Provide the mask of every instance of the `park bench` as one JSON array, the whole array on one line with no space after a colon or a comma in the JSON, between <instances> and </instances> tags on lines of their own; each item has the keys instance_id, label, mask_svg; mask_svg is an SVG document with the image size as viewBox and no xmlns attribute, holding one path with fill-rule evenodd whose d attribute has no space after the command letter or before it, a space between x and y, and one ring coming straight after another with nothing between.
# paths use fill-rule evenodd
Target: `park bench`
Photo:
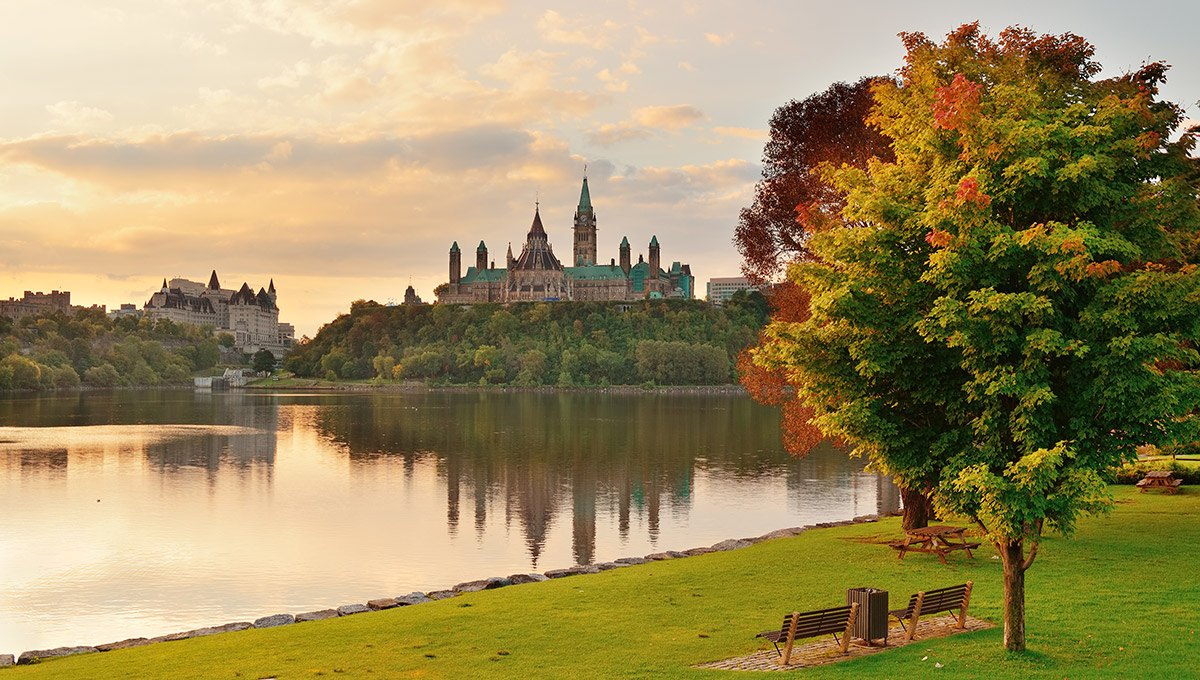
<instances>
[{"instance_id":1,"label":"park bench","mask_svg":"<svg viewBox=\"0 0 1200 680\"><path fill-rule=\"evenodd\" d=\"M772 642L780 656L781 665L788 665L795 640L827 634L832 634L839 643L842 654L847 653L858 610L858 604L854 603L850 605L801 613L795 612L785 615L780 629L759 633L754 637L762 637ZM779 642L784 642L784 650L779 649ZM838 641L838 633L842 633L842 639Z\"/></svg>"},{"instance_id":2,"label":"park bench","mask_svg":"<svg viewBox=\"0 0 1200 680\"><path fill-rule=\"evenodd\" d=\"M927 591L921 591L911 595L907 607L889 611L889 615L898 619L902 627L906 632L905 641L910 641L914 638L920 616L958 610L956 628L964 628L973 582L969 581L964 584ZM906 627L905 621L909 622Z\"/></svg>"},{"instance_id":3,"label":"park bench","mask_svg":"<svg viewBox=\"0 0 1200 680\"><path fill-rule=\"evenodd\" d=\"M1153 488L1160 489L1170 494L1174 494L1182 483L1182 479L1174 478L1173 474L1169 471L1163 470L1148 471L1144 479L1140 480L1135 484L1142 493L1148 488Z\"/></svg>"}]
</instances>

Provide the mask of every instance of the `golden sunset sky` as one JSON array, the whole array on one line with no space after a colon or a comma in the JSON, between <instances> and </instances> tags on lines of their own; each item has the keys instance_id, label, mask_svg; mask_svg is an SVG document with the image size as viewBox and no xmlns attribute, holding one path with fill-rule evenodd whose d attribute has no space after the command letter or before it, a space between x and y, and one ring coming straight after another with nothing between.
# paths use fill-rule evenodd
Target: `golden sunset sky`
<instances>
[{"instance_id":1,"label":"golden sunset sky","mask_svg":"<svg viewBox=\"0 0 1200 680\"><path fill-rule=\"evenodd\" d=\"M447 250L457 240L469 265L481 239L501 266L509 242L518 254L539 198L543 221L559 259L570 259L570 229L585 164L598 220L601 262L616 256L621 237L629 237L636 257L657 234L665 262L690 262L700 296L709 277L738 275L740 261L730 241L739 209L751 201L770 114L783 103L862 76L890 73L901 64L900 31L921 31L939 39L956 26L978 19L992 36L1013 23L1045 33L1076 32L1094 43L1106 76L1134 69L1146 60L1172 63L1163 95L1200 120L1200 2L618 2L538 3L492 0L50 0L9 0L0 7L0 299L30 290L70 290L75 304L143 304L167 277L206 281L215 268L225 288L277 286L282 318L309 336L357 299L400 300L409 281L427 302L447 275Z\"/></svg>"}]
</instances>

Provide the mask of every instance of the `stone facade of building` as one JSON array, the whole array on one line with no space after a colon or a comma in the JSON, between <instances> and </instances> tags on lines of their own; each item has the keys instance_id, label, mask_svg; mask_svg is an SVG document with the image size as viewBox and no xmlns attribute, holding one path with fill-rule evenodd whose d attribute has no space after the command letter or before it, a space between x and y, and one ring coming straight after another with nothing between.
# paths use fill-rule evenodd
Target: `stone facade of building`
<instances>
[{"instance_id":1,"label":"stone facade of building","mask_svg":"<svg viewBox=\"0 0 1200 680\"><path fill-rule=\"evenodd\" d=\"M597 262L597 222L585 176L579 204L574 216L572 266L565 266L554 254L537 208L520 255L514 258L510 244L506 257L506 268L497 268L494 261L489 262L487 245L481 241L476 251L475 265L462 274L461 251L456 241L449 251L449 281L436 290L439 303L457 303L576 300L620 301L673 297L690 299L694 297L694 280L689 265L674 262L669 269L662 269L660 247L656 236L651 238L648 248L648 259L639 255L637 264L632 263L629 239L623 238L619 248L619 262L615 257L606 265Z\"/></svg>"},{"instance_id":2,"label":"stone facade of building","mask_svg":"<svg viewBox=\"0 0 1200 680\"><path fill-rule=\"evenodd\" d=\"M186 323L198 326L211 325L215 333L226 332L235 336L234 348L243 353L252 354L265 348L279 358L294 344L294 326L278 321L277 294L272 280L267 289L261 289L256 293L244 282L239 290L222 289L214 269L207 285L177 277L169 282L164 279L162 288L148 300L143 309L144 317L154 319L166 318L176 323Z\"/></svg>"},{"instance_id":3,"label":"stone facade of building","mask_svg":"<svg viewBox=\"0 0 1200 680\"><path fill-rule=\"evenodd\" d=\"M90 308L71 304L69 291L60 291L54 290L49 293L25 291L20 299L10 297L6 300L0 300L0 315L16 320L26 316L49 312L58 311L70 316L81 310L90 309L98 310L103 313L105 309L105 305L94 305Z\"/></svg>"}]
</instances>

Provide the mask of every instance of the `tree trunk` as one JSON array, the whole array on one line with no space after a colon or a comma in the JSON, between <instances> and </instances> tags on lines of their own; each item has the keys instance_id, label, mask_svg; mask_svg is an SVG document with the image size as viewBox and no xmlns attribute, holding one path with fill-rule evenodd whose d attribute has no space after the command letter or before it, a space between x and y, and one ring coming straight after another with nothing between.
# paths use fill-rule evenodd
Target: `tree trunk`
<instances>
[{"instance_id":1,"label":"tree trunk","mask_svg":"<svg viewBox=\"0 0 1200 680\"><path fill-rule=\"evenodd\" d=\"M928 496L919 489L912 489L900 486L900 491L903 504L902 528L906 531L927 526L930 519L934 519L932 504Z\"/></svg>"},{"instance_id":2,"label":"tree trunk","mask_svg":"<svg viewBox=\"0 0 1200 680\"><path fill-rule=\"evenodd\" d=\"M997 546L1002 557L1004 586L1004 620L1003 643L1005 650L1021 652L1026 651L1025 621L1025 560L1022 540L1017 540L1010 544Z\"/></svg>"}]
</instances>

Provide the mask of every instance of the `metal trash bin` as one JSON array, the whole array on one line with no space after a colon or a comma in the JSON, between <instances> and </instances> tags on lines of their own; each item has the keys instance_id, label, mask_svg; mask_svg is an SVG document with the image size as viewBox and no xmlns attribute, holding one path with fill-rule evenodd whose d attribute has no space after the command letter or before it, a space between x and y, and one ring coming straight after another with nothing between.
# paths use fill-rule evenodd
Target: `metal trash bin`
<instances>
[{"instance_id":1,"label":"metal trash bin","mask_svg":"<svg viewBox=\"0 0 1200 680\"><path fill-rule=\"evenodd\" d=\"M863 644L871 646L874 640L883 639L883 645L887 646L888 622L888 591L867 587L848 589L846 595L846 604L859 603L854 628L854 638L863 640Z\"/></svg>"}]
</instances>

